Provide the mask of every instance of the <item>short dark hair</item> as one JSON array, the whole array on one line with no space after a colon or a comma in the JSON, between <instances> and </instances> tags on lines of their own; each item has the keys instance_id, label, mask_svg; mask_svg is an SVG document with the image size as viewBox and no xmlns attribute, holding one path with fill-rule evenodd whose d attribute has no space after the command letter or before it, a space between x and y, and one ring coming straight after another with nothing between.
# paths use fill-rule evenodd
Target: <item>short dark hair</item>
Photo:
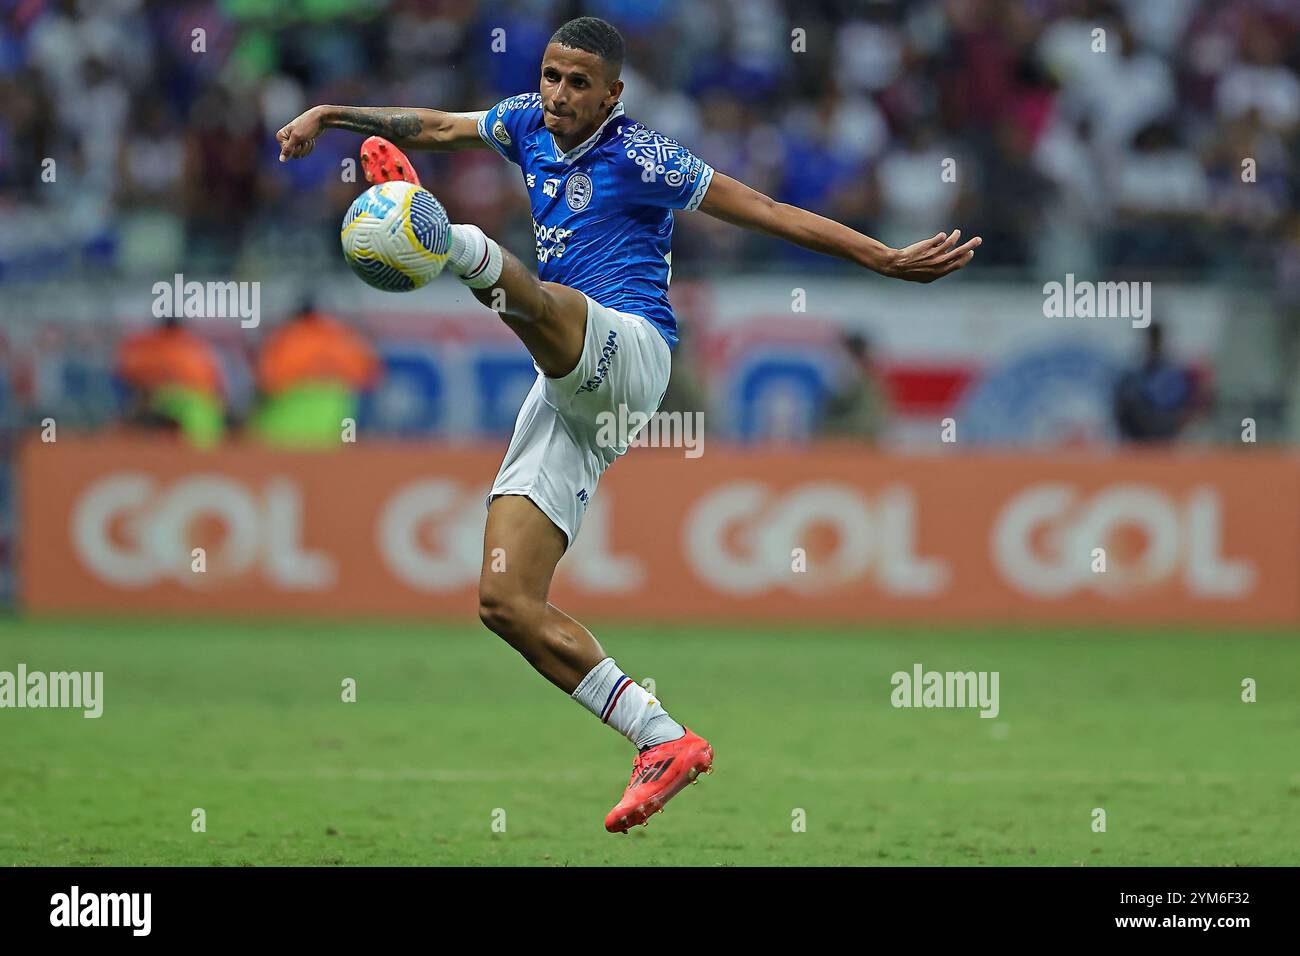
<instances>
[{"instance_id":1,"label":"short dark hair","mask_svg":"<svg viewBox=\"0 0 1300 956\"><path fill-rule=\"evenodd\" d=\"M611 72L611 79L618 79L624 59L625 46L623 38L616 28L604 20L594 17L584 16L568 21L555 31L549 41L573 49L583 50L599 57L607 64Z\"/></svg>"}]
</instances>

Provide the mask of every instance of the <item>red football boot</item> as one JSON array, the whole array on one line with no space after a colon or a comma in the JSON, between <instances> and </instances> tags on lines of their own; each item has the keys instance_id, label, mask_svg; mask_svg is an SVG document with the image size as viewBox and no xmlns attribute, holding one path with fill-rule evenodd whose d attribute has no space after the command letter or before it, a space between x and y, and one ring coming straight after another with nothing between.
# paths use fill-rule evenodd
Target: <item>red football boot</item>
<instances>
[{"instance_id":1,"label":"red football boot","mask_svg":"<svg viewBox=\"0 0 1300 956\"><path fill-rule=\"evenodd\" d=\"M420 185L419 177L413 166L403 152L386 139L378 136L371 136L363 142L360 153L362 169L367 181L372 184L394 181L404 181Z\"/></svg>"},{"instance_id":2,"label":"red football boot","mask_svg":"<svg viewBox=\"0 0 1300 956\"><path fill-rule=\"evenodd\" d=\"M635 759L630 781L622 798L606 817L605 826L608 831L625 833L634 826L647 824L649 817L662 810L666 802L701 775L712 771L713 749L707 741L687 729L683 737L650 748L638 754Z\"/></svg>"}]
</instances>

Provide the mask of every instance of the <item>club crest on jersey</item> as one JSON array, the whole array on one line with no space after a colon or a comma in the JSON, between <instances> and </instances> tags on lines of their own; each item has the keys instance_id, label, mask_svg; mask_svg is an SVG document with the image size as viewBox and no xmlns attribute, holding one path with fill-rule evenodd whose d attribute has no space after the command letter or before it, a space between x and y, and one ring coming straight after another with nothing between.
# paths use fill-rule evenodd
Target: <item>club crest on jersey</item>
<instances>
[{"instance_id":1,"label":"club crest on jersey","mask_svg":"<svg viewBox=\"0 0 1300 956\"><path fill-rule=\"evenodd\" d=\"M593 185L590 177L583 173L574 173L568 180L566 187L566 200L571 210L579 211L585 208L591 200L593 192Z\"/></svg>"},{"instance_id":2,"label":"club crest on jersey","mask_svg":"<svg viewBox=\"0 0 1300 956\"><path fill-rule=\"evenodd\" d=\"M505 146L511 145L511 139L502 120L499 119L494 122L492 129L492 135L498 142Z\"/></svg>"}]
</instances>

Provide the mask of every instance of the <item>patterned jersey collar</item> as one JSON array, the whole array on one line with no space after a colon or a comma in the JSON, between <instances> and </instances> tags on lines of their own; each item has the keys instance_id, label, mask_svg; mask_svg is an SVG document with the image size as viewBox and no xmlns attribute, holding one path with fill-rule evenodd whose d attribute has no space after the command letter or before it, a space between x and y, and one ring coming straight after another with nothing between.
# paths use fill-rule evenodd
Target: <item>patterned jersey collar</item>
<instances>
[{"instance_id":1,"label":"patterned jersey collar","mask_svg":"<svg viewBox=\"0 0 1300 956\"><path fill-rule=\"evenodd\" d=\"M567 153L562 153L553 135L551 136L553 148L557 161L570 165L575 162L593 148L604 132L609 123L615 119L623 116L625 112L623 103L620 101L615 105L610 114L595 132L582 143L575 147Z\"/></svg>"}]
</instances>

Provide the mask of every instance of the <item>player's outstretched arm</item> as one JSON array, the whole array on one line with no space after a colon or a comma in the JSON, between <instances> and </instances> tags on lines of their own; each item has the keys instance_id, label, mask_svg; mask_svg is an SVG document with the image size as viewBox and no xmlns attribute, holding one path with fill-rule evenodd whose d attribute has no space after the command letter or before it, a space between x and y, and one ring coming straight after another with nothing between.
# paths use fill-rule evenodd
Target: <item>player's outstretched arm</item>
<instances>
[{"instance_id":1,"label":"player's outstretched arm","mask_svg":"<svg viewBox=\"0 0 1300 956\"><path fill-rule=\"evenodd\" d=\"M931 282L968 264L983 239L976 237L959 246L960 230L940 234L901 249L895 249L835 221L792 205L778 202L730 177L716 172L699 209L721 220L789 241L814 251L854 262L886 276L917 282Z\"/></svg>"},{"instance_id":2,"label":"player's outstretched arm","mask_svg":"<svg viewBox=\"0 0 1300 956\"><path fill-rule=\"evenodd\" d=\"M422 108L355 107L323 105L309 109L277 132L276 137L281 144L280 161L305 157L312 151L317 137L326 129L340 129L368 135L378 135L403 148L433 150L454 150L468 148L489 148L479 135L477 128L477 114L452 113Z\"/></svg>"}]
</instances>

